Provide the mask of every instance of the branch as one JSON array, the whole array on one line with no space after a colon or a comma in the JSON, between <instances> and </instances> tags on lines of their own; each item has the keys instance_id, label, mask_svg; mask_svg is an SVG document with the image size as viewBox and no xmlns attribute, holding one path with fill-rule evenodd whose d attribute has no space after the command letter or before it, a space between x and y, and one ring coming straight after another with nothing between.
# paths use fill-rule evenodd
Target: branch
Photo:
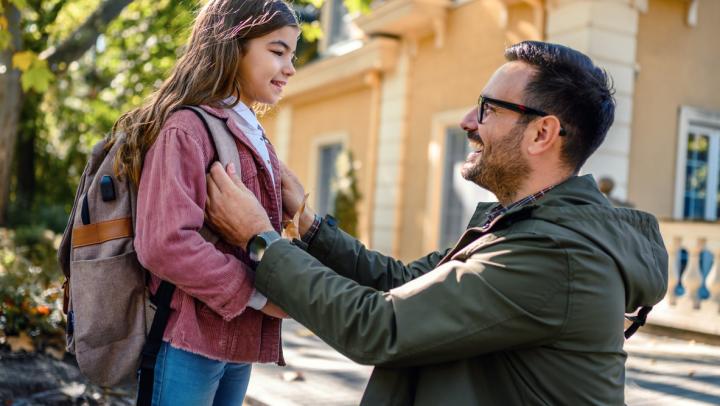
<instances>
[{"instance_id":1,"label":"branch","mask_svg":"<svg viewBox=\"0 0 720 406\"><path fill-rule=\"evenodd\" d=\"M88 18L88 19L57 47L52 47L43 52L41 56L47 60L51 70L56 72L61 63L69 63L78 59L95 44L98 36L105 30L109 23L115 19L128 4L132 3L133 0L103 0L96 10Z\"/></svg>"}]
</instances>

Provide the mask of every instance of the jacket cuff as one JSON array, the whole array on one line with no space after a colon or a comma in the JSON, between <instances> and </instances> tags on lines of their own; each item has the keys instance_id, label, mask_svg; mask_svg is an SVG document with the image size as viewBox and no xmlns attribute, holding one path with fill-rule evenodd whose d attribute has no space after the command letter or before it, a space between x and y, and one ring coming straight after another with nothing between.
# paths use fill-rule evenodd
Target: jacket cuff
<instances>
[{"instance_id":1,"label":"jacket cuff","mask_svg":"<svg viewBox=\"0 0 720 406\"><path fill-rule=\"evenodd\" d=\"M309 243L306 251L321 262L325 263L325 261L332 253L335 242L339 236L340 231L335 222L322 221L319 226L311 242Z\"/></svg>"},{"instance_id":2,"label":"jacket cuff","mask_svg":"<svg viewBox=\"0 0 720 406\"><path fill-rule=\"evenodd\" d=\"M268 247L256 269L255 278L255 290L266 296L270 296L269 291L271 281L274 276L275 269L283 269L284 267L282 263L285 256L285 252L294 248L290 242L284 238L275 242Z\"/></svg>"}]
</instances>

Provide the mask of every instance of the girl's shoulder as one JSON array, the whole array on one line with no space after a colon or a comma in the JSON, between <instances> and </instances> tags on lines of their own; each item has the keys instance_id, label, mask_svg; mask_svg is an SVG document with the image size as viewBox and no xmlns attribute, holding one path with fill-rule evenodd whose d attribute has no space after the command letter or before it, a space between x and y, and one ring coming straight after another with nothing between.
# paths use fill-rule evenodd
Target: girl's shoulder
<instances>
[{"instance_id":1,"label":"girl's shoulder","mask_svg":"<svg viewBox=\"0 0 720 406\"><path fill-rule=\"evenodd\" d=\"M161 132L171 129L178 129L191 135L198 135L202 138L207 138L208 134L205 126L197 114L188 108L182 108L174 111L168 116L163 125Z\"/></svg>"}]
</instances>

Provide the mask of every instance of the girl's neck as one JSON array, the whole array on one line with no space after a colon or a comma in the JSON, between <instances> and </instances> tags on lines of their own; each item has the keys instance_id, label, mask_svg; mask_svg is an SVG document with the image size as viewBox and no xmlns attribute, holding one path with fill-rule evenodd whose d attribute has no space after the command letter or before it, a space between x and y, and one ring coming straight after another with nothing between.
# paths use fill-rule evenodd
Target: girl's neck
<instances>
[{"instance_id":1,"label":"girl's neck","mask_svg":"<svg viewBox=\"0 0 720 406\"><path fill-rule=\"evenodd\" d=\"M243 104L251 110L254 103L255 103L254 100L252 100L246 97L244 97L241 95L239 99Z\"/></svg>"}]
</instances>

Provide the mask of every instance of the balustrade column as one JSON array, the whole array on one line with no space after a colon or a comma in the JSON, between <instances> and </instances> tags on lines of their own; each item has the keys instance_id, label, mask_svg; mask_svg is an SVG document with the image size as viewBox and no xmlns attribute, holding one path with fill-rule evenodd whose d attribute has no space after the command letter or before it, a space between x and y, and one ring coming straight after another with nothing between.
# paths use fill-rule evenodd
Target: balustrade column
<instances>
[{"instance_id":1,"label":"balustrade column","mask_svg":"<svg viewBox=\"0 0 720 406\"><path fill-rule=\"evenodd\" d=\"M666 297L670 305L675 305L677 298L676 291L675 291L678 281L681 269L680 267L678 254L682 246L682 237L678 236L675 236L667 248L668 250L668 285Z\"/></svg>"},{"instance_id":2,"label":"balustrade column","mask_svg":"<svg viewBox=\"0 0 720 406\"><path fill-rule=\"evenodd\" d=\"M689 255L688 262L685 271L682 276L681 280L685 291L684 295L687 299L692 301L692 305L694 309L700 309L700 304L699 289L702 284L702 278L700 262L701 254L705 247L707 239L703 237L699 237L693 247L688 247Z\"/></svg>"},{"instance_id":3,"label":"balustrade column","mask_svg":"<svg viewBox=\"0 0 720 406\"><path fill-rule=\"evenodd\" d=\"M706 279L706 285L710 293L710 299L707 301L710 303L715 304L718 313L720 313L720 245L713 250L714 259L712 268Z\"/></svg>"}]
</instances>

